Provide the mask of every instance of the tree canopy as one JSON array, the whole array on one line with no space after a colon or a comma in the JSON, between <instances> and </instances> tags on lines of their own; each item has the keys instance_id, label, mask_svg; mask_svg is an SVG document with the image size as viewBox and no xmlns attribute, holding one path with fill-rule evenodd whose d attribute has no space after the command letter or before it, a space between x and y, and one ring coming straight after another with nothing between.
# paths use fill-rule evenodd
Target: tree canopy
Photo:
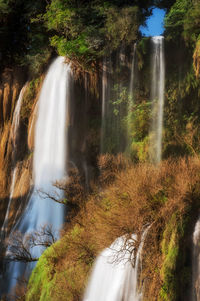
<instances>
[{"instance_id":1,"label":"tree canopy","mask_svg":"<svg viewBox=\"0 0 200 301\"><path fill-rule=\"evenodd\" d=\"M200 67L200 46L199 48L200 42L200 2L195 0L177 0L171 8L165 19L166 35L168 39L172 39L178 42L182 40L189 47L195 52L193 56L194 60L194 68L196 72L196 75L199 75Z\"/></svg>"},{"instance_id":2,"label":"tree canopy","mask_svg":"<svg viewBox=\"0 0 200 301\"><path fill-rule=\"evenodd\" d=\"M168 11L165 22L166 35L174 39L183 39L188 43L192 42L194 45L198 41L200 32L199 27L200 5L198 1L184 0L115 0L108 1L96 0L92 0L88 1L84 0L37 0L33 1L29 0L0 0L0 38L2 42L0 46L0 58L1 66L15 63L28 66L36 72L38 71L38 66L47 60L50 56L52 51L78 61L82 64L90 64L102 56L111 53L123 44L130 45L139 37L139 26L145 24L146 20L151 14L153 6L164 8Z\"/></svg>"},{"instance_id":3,"label":"tree canopy","mask_svg":"<svg viewBox=\"0 0 200 301\"><path fill-rule=\"evenodd\" d=\"M32 18L37 17L38 12L45 13L46 1L44 0L38 0L34 1L28 0L25 1L21 0L0 0L0 37L1 41L0 48L0 59L1 65L9 65L14 63L20 64L27 63L27 55L32 55L40 52L42 48L48 44L48 38L45 33L46 29L44 27L41 23L35 24L31 22Z\"/></svg>"}]
</instances>

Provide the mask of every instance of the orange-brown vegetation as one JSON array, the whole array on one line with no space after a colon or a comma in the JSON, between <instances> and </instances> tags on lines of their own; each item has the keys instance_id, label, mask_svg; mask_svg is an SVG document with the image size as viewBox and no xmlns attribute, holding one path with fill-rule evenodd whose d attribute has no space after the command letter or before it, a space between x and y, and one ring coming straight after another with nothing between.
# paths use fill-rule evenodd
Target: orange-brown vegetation
<instances>
[{"instance_id":1,"label":"orange-brown vegetation","mask_svg":"<svg viewBox=\"0 0 200 301\"><path fill-rule=\"evenodd\" d=\"M200 40L198 40L196 44L196 46L193 56L193 65L195 73L195 74L198 78L200 70Z\"/></svg>"},{"instance_id":2,"label":"orange-brown vegetation","mask_svg":"<svg viewBox=\"0 0 200 301\"><path fill-rule=\"evenodd\" d=\"M87 283L88 277L93 263L98 254L112 243L119 236L136 233L140 236L145 224L152 223L144 248L144 268L141 276L146 284L145 300L173 300L173 293L168 292L168 272L173 273L173 269L168 266L168 253L174 249L167 249L168 244L172 245L172 233L175 232L174 244L179 244L179 237L185 238L185 233L180 226L184 224L184 218L191 213L193 219L198 213L200 192L199 188L200 170L200 161L197 157L163 161L158 167L147 163L133 165L120 156L116 157L104 155L99 161L101 173L100 179L101 187L96 187L84 203L83 207L70 223L66 224L62 234L62 238L54 245L45 251L32 274L29 284L26 300L55 300L74 300L80 300ZM177 256L173 256L174 263L178 260Z\"/></svg>"}]
</instances>

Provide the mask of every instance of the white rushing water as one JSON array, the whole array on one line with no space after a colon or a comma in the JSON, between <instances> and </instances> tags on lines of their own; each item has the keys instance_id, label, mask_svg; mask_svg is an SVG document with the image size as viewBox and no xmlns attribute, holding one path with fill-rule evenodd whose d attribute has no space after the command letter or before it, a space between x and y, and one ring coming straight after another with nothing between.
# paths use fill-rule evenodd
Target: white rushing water
<instances>
[{"instance_id":1,"label":"white rushing water","mask_svg":"<svg viewBox=\"0 0 200 301\"><path fill-rule=\"evenodd\" d=\"M130 114L133 110L134 100L135 102L134 96L135 96L134 94L136 78L136 71L135 73L136 67L136 50L137 44L135 43L134 42L133 51L131 66L130 80L129 85L129 97L127 109L127 114ZM128 147L131 143L131 128L130 123L127 119L127 145Z\"/></svg>"},{"instance_id":2,"label":"white rushing water","mask_svg":"<svg viewBox=\"0 0 200 301\"><path fill-rule=\"evenodd\" d=\"M6 237L7 233L8 220L10 211L11 204L13 197L14 190L15 188L16 177L17 169L17 165L14 169L14 170L12 174L12 180L11 184L9 200L7 209L5 217L1 230L1 238L4 239Z\"/></svg>"},{"instance_id":3,"label":"white rushing water","mask_svg":"<svg viewBox=\"0 0 200 301\"><path fill-rule=\"evenodd\" d=\"M68 112L68 105L70 86L71 70L69 65L64 64L64 57L58 57L53 63L50 68L44 82L39 100L38 114L38 118L36 123L35 144L33 168L34 176L34 185L38 188L44 188L48 185L57 180L62 179L66 171L66 155L67 150L66 145L66 125Z\"/></svg>"},{"instance_id":4,"label":"white rushing water","mask_svg":"<svg viewBox=\"0 0 200 301\"><path fill-rule=\"evenodd\" d=\"M132 235L132 238L127 240L125 236L116 239L112 245L108 248L103 251L98 257L95 263L85 295L83 301L138 301L142 300L142 286L138 285L138 281L139 275L142 269L142 254L144 242L150 226L145 229L142 235L140 244L135 258L135 263L133 267L132 263L134 260L134 242L137 238L136 235Z\"/></svg>"},{"instance_id":5,"label":"white rushing water","mask_svg":"<svg viewBox=\"0 0 200 301\"><path fill-rule=\"evenodd\" d=\"M14 148L16 146L16 142L17 136L20 120L20 115L22 102L25 91L26 91L27 83L23 86L23 87L20 92L19 97L17 101L13 117L13 120L11 129L11 133L14 144Z\"/></svg>"},{"instance_id":6,"label":"white rushing water","mask_svg":"<svg viewBox=\"0 0 200 301\"><path fill-rule=\"evenodd\" d=\"M29 201L26 209L14 230L18 230L23 233L26 233L36 229L46 224L51 224L54 230L59 230L62 226L64 215L64 206L47 197L47 194L59 199L63 197L63 193L54 187L53 182L62 180L67 175L66 170L67 146L67 121L69 105L71 74L70 65L64 64L64 57L58 57L51 65L48 71L43 84L38 102L38 113L35 131L35 144L33 162L33 177L34 189ZM9 270L9 286L8 291L16 285L16 278L20 277L25 274L25 266L22 262L10 263ZM36 247L32 255L39 256L42 251ZM27 276L33 267L33 263L26 268Z\"/></svg>"},{"instance_id":7,"label":"white rushing water","mask_svg":"<svg viewBox=\"0 0 200 301\"><path fill-rule=\"evenodd\" d=\"M192 295L191 300L194 301L200 301L200 219L196 222L195 229L193 235L193 253L192 272Z\"/></svg>"},{"instance_id":8,"label":"white rushing water","mask_svg":"<svg viewBox=\"0 0 200 301\"><path fill-rule=\"evenodd\" d=\"M70 89L71 71L70 66L65 64L63 57L58 57L52 64L49 69L43 84L38 105L38 114L35 131L35 142L33 162L33 173L34 191L23 219L20 223L20 227L23 232L26 227L26 231L34 229L42 224L51 223L55 229L59 229L63 222L63 206L47 198L42 198L44 192L60 199L62 193L53 186L55 182L63 179L66 175L67 141L67 132L66 127L68 111L68 103L70 95Z\"/></svg>"},{"instance_id":9,"label":"white rushing water","mask_svg":"<svg viewBox=\"0 0 200 301\"><path fill-rule=\"evenodd\" d=\"M153 119L151 133L153 136L151 140L151 155L150 153L152 159L155 163L159 163L161 161L162 153L162 140L163 118L164 100L165 78L165 72L164 49L164 37L160 36L152 37L153 50L152 63L152 79L151 96L153 103Z\"/></svg>"}]
</instances>

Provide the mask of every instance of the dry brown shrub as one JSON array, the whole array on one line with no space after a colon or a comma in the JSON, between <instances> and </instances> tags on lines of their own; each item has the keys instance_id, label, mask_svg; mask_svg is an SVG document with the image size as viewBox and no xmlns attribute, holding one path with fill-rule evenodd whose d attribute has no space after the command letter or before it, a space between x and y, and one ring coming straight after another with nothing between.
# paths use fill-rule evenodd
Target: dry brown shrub
<instances>
[{"instance_id":1,"label":"dry brown shrub","mask_svg":"<svg viewBox=\"0 0 200 301\"><path fill-rule=\"evenodd\" d=\"M71 168L68 172L68 176L65 182L61 183L59 182L55 183L55 186L61 190L65 191L66 200L66 204L67 204L78 209L83 205L86 199L87 192L84 186L85 181L84 177L80 174L77 168Z\"/></svg>"},{"instance_id":2,"label":"dry brown shrub","mask_svg":"<svg viewBox=\"0 0 200 301\"><path fill-rule=\"evenodd\" d=\"M108 185L109 184L113 181L114 181L116 174L121 170L126 168L129 164L128 160L123 156L123 154L114 155L110 154L103 154L105 155L100 155L98 159L98 165L100 172L100 174L99 181L101 185L106 184Z\"/></svg>"},{"instance_id":3,"label":"dry brown shrub","mask_svg":"<svg viewBox=\"0 0 200 301\"><path fill-rule=\"evenodd\" d=\"M196 46L193 56L193 65L196 77L199 77L200 67L200 40L198 40L196 44Z\"/></svg>"},{"instance_id":4,"label":"dry brown shrub","mask_svg":"<svg viewBox=\"0 0 200 301\"><path fill-rule=\"evenodd\" d=\"M149 164L139 164L135 166L130 166L124 170L118 171L115 175L115 181L104 189L97 197L91 199L87 205L87 212L91 212L87 217L87 225L84 225L93 237L99 237L95 243L100 250L111 243L115 238L128 233L136 233L140 235L145 224L150 223L154 223L151 232L151 240L149 244L149 250L150 266L160 267L161 261L159 241L159 236L173 213L177 211L183 214L187 205L192 202L190 195L193 189L198 182L200 177L200 162L198 157L191 158L184 158L177 160L171 160L163 161L160 166L156 166ZM159 273L152 273L149 268L151 283L151 288L152 292L158 291L161 284Z\"/></svg>"},{"instance_id":5,"label":"dry brown shrub","mask_svg":"<svg viewBox=\"0 0 200 301\"><path fill-rule=\"evenodd\" d=\"M141 276L145 281L148 292L148 300L158 300L158 296L162 283L160 276L160 272L162 261L162 256L160 243L163 232L173 213L176 212L183 214L187 206L194 202L197 202L200 196L200 192L195 188L199 181L200 177L200 161L198 157L169 160L164 161L158 166L146 163L134 165L130 165L121 155L116 158L114 156L106 155L101 157L99 163L101 167L101 182L103 185L100 190L96 189L88 198L86 204L68 227L61 240L54 248L57 255L57 261L54 266L54 274L51 294L56 296L56 290L61 295L73 301L81 299L92 264L95 258L104 248L109 247L116 238L125 235L129 236L134 233L140 236L146 224L152 224L145 243L144 252L144 272ZM66 297L65 287L63 283L65 283L71 295ZM55 301L60 299L54 297Z\"/></svg>"}]
</instances>

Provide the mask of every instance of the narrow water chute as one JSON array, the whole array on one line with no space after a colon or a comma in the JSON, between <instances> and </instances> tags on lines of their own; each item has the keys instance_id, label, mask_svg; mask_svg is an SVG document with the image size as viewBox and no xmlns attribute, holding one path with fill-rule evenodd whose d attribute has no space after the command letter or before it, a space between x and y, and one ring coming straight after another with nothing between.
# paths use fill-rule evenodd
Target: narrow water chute
<instances>
[{"instance_id":1,"label":"narrow water chute","mask_svg":"<svg viewBox=\"0 0 200 301\"><path fill-rule=\"evenodd\" d=\"M20 122L20 118L21 108L23 97L26 90L27 84L25 84L21 90L17 101L13 116L13 120L11 128L11 138L13 142L14 150L15 152L15 148L17 144L17 140ZM15 165L16 162L14 162L14 170L12 171L11 180L10 193L8 205L5 217L1 230L0 235L1 239L3 239L6 237L7 233L7 227L10 210L10 208L14 192L16 179L17 171L18 168Z\"/></svg>"},{"instance_id":2,"label":"narrow water chute","mask_svg":"<svg viewBox=\"0 0 200 301\"><path fill-rule=\"evenodd\" d=\"M162 141L163 119L164 103L165 81L165 73L164 50L164 36L156 36L151 38L153 51L152 58L152 79L151 88L152 110L152 123L150 132L151 136L150 154L151 160L155 163L159 163L162 158Z\"/></svg>"},{"instance_id":3,"label":"narrow water chute","mask_svg":"<svg viewBox=\"0 0 200 301\"><path fill-rule=\"evenodd\" d=\"M193 234L193 247L192 266L192 286L191 301L199 301L200 299L200 219L199 219L196 224L195 227Z\"/></svg>"}]
</instances>

